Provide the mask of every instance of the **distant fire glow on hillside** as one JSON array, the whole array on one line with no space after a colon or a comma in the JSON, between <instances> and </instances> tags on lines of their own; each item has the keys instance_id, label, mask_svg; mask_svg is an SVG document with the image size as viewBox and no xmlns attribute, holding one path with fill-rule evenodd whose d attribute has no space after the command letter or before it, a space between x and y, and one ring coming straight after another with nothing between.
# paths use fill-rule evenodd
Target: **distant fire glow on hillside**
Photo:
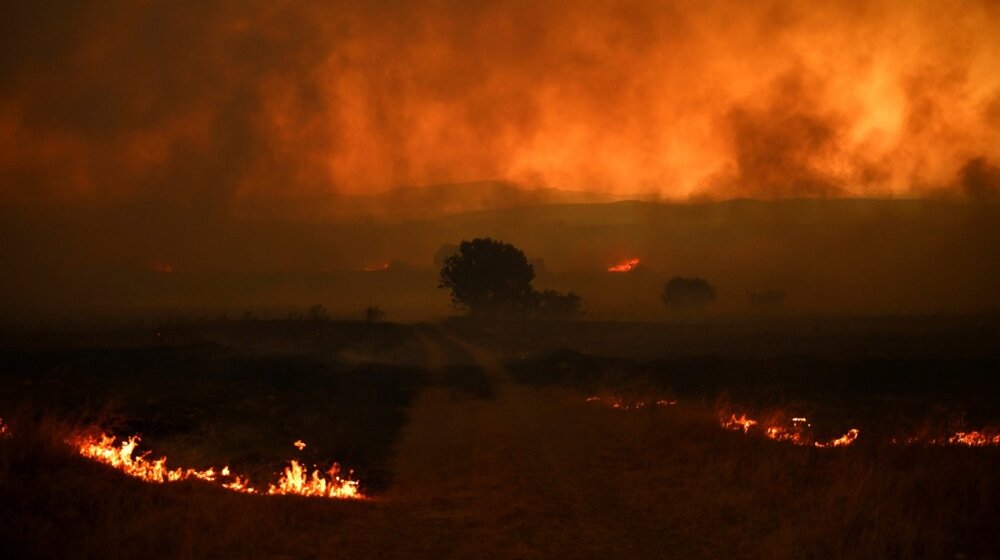
<instances>
[{"instance_id":1,"label":"distant fire glow on hillside","mask_svg":"<svg viewBox=\"0 0 1000 560\"><path fill-rule=\"evenodd\" d=\"M608 268L608 272L618 273L622 273L631 272L635 270L640 263L640 258L631 258Z\"/></svg>"},{"instance_id":2,"label":"distant fire glow on hillside","mask_svg":"<svg viewBox=\"0 0 1000 560\"><path fill-rule=\"evenodd\" d=\"M391 264L388 260L377 264L367 265L362 269L366 272L381 272L390 270Z\"/></svg>"}]
</instances>

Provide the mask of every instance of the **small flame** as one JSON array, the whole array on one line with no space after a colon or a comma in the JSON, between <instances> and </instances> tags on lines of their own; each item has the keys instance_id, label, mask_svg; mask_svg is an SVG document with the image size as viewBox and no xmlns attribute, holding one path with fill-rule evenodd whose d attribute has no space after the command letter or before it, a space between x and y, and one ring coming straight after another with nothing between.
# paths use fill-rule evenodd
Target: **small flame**
<instances>
[{"instance_id":1,"label":"small flame","mask_svg":"<svg viewBox=\"0 0 1000 560\"><path fill-rule=\"evenodd\" d=\"M744 433L748 432L750 428L757 424L757 421L752 419L747 418L745 414L741 415L738 419L733 413L729 419L723 418L721 420L722 427L729 429L736 430L742 429Z\"/></svg>"},{"instance_id":2,"label":"small flame","mask_svg":"<svg viewBox=\"0 0 1000 560\"><path fill-rule=\"evenodd\" d=\"M306 444L301 440L296 440L293 444L293 446L300 450L300 451L306 447Z\"/></svg>"},{"instance_id":3,"label":"small flame","mask_svg":"<svg viewBox=\"0 0 1000 560\"><path fill-rule=\"evenodd\" d=\"M391 263L388 261L377 264L365 266L363 270L366 272L375 272L388 271L391 267Z\"/></svg>"},{"instance_id":4,"label":"small flame","mask_svg":"<svg viewBox=\"0 0 1000 560\"><path fill-rule=\"evenodd\" d=\"M175 468L168 469L166 456L150 461L148 452L134 456L140 437L135 435L115 445L116 437L106 434L98 436L80 436L70 441L82 456L105 464L143 481L155 483L163 483L194 479L216 483L226 489L238 492L252 494L258 493L246 477L232 474L228 466L218 470L213 467L204 470ZM338 477L339 467L335 463L329 472L329 481L317 470L307 477L305 468L293 459L278 480L278 485L269 485L267 494L281 494L353 499L365 499L359 488L359 481ZM294 443L300 450L306 446L299 440Z\"/></svg>"},{"instance_id":5,"label":"small flame","mask_svg":"<svg viewBox=\"0 0 1000 560\"><path fill-rule=\"evenodd\" d=\"M815 442L814 445L821 448L832 447L839 447L852 445L859 435L859 430L854 428L848 430L848 432L839 438L830 441L825 443L819 442Z\"/></svg>"},{"instance_id":6,"label":"small flame","mask_svg":"<svg viewBox=\"0 0 1000 560\"><path fill-rule=\"evenodd\" d=\"M5 438L12 437L12 433L9 431L8 427L2 418L0 418L0 437Z\"/></svg>"},{"instance_id":7,"label":"small flame","mask_svg":"<svg viewBox=\"0 0 1000 560\"><path fill-rule=\"evenodd\" d=\"M610 272L621 273L626 272L630 272L636 269L640 262L640 258L633 258L621 262L606 269Z\"/></svg>"}]
</instances>

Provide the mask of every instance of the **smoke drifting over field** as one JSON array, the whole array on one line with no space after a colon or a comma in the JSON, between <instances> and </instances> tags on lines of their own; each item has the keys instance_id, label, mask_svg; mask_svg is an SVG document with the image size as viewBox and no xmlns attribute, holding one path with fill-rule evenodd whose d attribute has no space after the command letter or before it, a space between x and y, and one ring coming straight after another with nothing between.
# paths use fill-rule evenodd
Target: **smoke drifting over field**
<instances>
[{"instance_id":1,"label":"smoke drifting over field","mask_svg":"<svg viewBox=\"0 0 1000 560\"><path fill-rule=\"evenodd\" d=\"M0 188L6 201L96 201L104 204L141 199L202 213L244 211L278 201L290 208L314 205L326 195L368 193L403 186L496 179L522 185L670 199L821 196L951 196L993 200L1000 190L1000 5L990 1L837 3L820 7L811 2L397 2L10 2L0 22Z\"/></svg>"}]
</instances>

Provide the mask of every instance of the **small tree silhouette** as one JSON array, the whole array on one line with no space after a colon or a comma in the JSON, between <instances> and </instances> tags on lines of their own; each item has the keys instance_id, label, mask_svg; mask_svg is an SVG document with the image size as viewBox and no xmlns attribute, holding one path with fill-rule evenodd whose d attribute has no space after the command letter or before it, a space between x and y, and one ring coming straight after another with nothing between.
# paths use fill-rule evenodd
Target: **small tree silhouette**
<instances>
[{"instance_id":1,"label":"small tree silhouette","mask_svg":"<svg viewBox=\"0 0 1000 560\"><path fill-rule=\"evenodd\" d=\"M473 315L498 315L522 312L532 306L533 289L531 283L534 277L534 272L523 252L512 245L488 238L477 238L470 241L462 241L458 253L447 257L440 272L439 287L451 289L451 300L456 307L465 308Z\"/></svg>"},{"instance_id":2,"label":"small tree silhouette","mask_svg":"<svg viewBox=\"0 0 1000 560\"><path fill-rule=\"evenodd\" d=\"M662 296L663 303L673 309L681 311L689 311L703 308L715 301L716 296L714 287L709 284L704 278L688 278L677 276L666 282Z\"/></svg>"},{"instance_id":3,"label":"small tree silhouette","mask_svg":"<svg viewBox=\"0 0 1000 560\"><path fill-rule=\"evenodd\" d=\"M380 320L385 317L385 312L379 307L375 305L368 305L365 310L365 321L368 323L374 323Z\"/></svg>"},{"instance_id":4,"label":"small tree silhouette","mask_svg":"<svg viewBox=\"0 0 1000 560\"><path fill-rule=\"evenodd\" d=\"M314 304L309 308L306 316L309 321L320 322L329 321L330 317L329 313L325 307L319 304Z\"/></svg>"},{"instance_id":5,"label":"small tree silhouette","mask_svg":"<svg viewBox=\"0 0 1000 560\"><path fill-rule=\"evenodd\" d=\"M576 317L580 314L581 298L579 295L573 292L563 293L553 290L542 290L544 291L534 293L534 300L533 305L537 316L546 318L557 319L567 319Z\"/></svg>"}]
</instances>

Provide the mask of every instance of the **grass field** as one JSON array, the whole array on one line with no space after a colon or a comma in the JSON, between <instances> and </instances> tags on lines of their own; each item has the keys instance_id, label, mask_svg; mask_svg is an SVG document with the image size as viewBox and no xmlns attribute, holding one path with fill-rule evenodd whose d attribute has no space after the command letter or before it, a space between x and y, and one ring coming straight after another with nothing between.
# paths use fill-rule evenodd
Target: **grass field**
<instances>
[{"instance_id":1,"label":"grass field","mask_svg":"<svg viewBox=\"0 0 1000 560\"><path fill-rule=\"evenodd\" d=\"M138 329L6 334L0 341L0 413L12 437L0 438L0 550L7 557L305 558L636 557L693 558L991 558L1000 554L1000 448L889 443L893 437L1000 425L1000 331L996 318L780 319L673 324L575 322L563 323L401 325L318 321L209 321ZM121 435L142 434L142 446L182 466L229 465L263 482L291 458L324 466L334 461L354 470L369 500L349 501L283 496L245 496L197 481L150 485L84 459L63 443L68 436L90 425ZM851 446L831 449L798 446L719 427L720 412L732 409L754 414L808 415L820 438L857 426L862 434ZM626 411L586 400L591 394L639 400L669 399L678 403ZM309 444L301 452L291 445L298 438Z\"/></svg>"}]
</instances>

